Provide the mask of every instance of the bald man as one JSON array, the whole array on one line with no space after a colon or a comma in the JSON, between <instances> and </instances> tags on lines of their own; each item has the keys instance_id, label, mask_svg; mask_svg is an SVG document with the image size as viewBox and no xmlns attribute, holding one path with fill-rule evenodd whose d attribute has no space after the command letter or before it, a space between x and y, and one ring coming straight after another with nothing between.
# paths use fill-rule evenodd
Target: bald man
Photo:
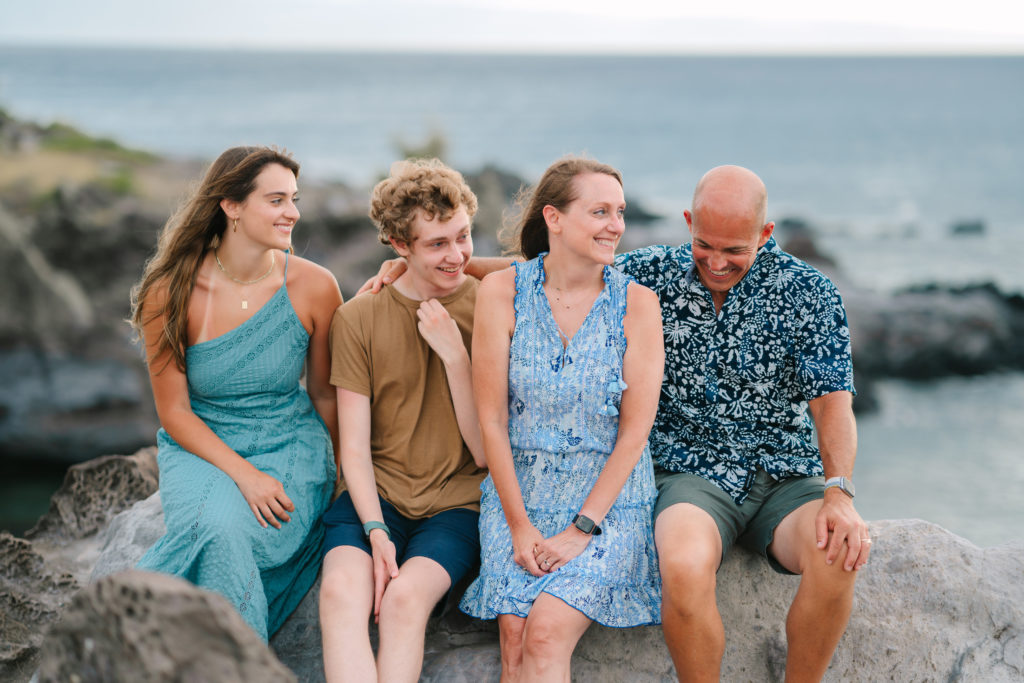
<instances>
[{"instance_id":1,"label":"bald man","mask_svg":"<svg viewBox=\"0 0 1024 683\"><path fill-rule=\"evenodd\" d=\"M656 465L659 497L655 512L655 534L663 582L663 632L681 681L718 681L726 638L715 600L716 572L727 550L736 542L765 557L776 571L801 575L801 584L787 617L787 681L821 680L849 618L856 571L867 562L870 550L869 530L854 508L852 476L856 446L850 342L844 307L835 286L822 274L779 248L772 237L774 223L765 221L766 192L762 181L748 169L724 165L708 172L697 185L690 210L684 212L692 243L678 247L649 247L619 256L616 266L659 294L663 315L666 351L665 381L650 444ZM819 437L813 441L811 416Z\"/></svg>"},{"instance_id":2,"label":"bald man","mask_svg":"<svg viewBox=\"0 0 1024 683\"><path fill-rule=\"evenodd\" d=\"M766 192L763 182L749 169L723 165L708 172L697 184L690 210L684 212L692 243L678 247L652 246L618 256L616 266L659 294L665 339L665 374L657 416L649 440L660 494L655 511L655 535L662 577L664 635L681 681L718 681L726 639L715 596L717 570L727 550L736 542L765 557L776 572L801 575L800 586L787 618L787 681L820 681L847 623L851 609L856 571L867 563L871 543L867 526L855 510L852 477L856 447L850 338L843 303L834 285L820 272L781 250L772 237L774 223L766 221ZM477 277L508 265L508 259L473 259L467 272ZM388 264L363 289L378 288L405 269Z\"/></svg>"}]
</instances>

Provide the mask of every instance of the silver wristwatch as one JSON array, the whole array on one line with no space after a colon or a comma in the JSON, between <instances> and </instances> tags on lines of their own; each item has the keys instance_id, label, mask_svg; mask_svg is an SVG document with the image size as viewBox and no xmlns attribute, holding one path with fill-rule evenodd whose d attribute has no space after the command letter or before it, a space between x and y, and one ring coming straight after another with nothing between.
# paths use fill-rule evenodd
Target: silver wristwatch
<instances>
[{"instance_id":1,"label":"silver wristwatch","mask_svg":"<svg viewBox=\"0 0 1024 683\"><path fill-rule=\"evenodd\" d=\"M824 485L825 490L834 487L838 488L851 498L854 498L855 494L855 488L851 479L841 476L827 478Z\"/></svg>"}]
</instances>

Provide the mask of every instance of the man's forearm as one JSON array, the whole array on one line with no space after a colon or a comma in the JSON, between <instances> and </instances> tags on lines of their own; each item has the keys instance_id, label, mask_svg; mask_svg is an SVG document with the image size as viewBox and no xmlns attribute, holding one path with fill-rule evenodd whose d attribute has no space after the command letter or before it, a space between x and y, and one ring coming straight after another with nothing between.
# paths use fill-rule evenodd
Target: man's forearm
<instances>
[{"instance_id":1,"label":"man's forearm","mask_svg":"<svg viewBox=\"0 0 1024 683\"><path fill-rule=\"evenodd\" d=\"M845 391L836 391L809 401L809 407L813 416L818 437L818 444L826 477L839 476L852 477L853 473L857 444L856 425L852 407L852 393Z\"/></svg>"},{"instance_id":2,"label":"man's forearm","mask_svg":"<svg viewBox=\"0 0 1024 683\"><path fill-rule=\"evenodd\" d=\"M489 274L509 267L516 261L521 259L509 257L472 257L467 265L465 272L469 275L477 279L482 279Z\"/></svg>"}]
</instances>

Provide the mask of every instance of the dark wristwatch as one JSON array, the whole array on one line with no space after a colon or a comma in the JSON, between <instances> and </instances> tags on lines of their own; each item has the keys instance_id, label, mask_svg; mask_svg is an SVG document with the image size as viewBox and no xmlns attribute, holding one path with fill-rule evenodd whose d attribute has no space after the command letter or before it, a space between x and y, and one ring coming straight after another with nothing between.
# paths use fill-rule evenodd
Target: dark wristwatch
<instances>
[{"instance_id":1,"label":"dark wristwatch","mask_svg":"<svg viewBox=\"0 0 1024 683\"><path fill-rule=\"evenodd\" d=\"M825 482L825 491L833 487L838 488L851 498L854 498L855 494L855 488L852 480L846 477L838 476L828 478Z\"/></svg>"},{"instance_id":2,"label":"dark wristwatch","mask_svg":"<svg viewBox=\"0 0 1024 683\"><path fill-rule=\"evenodd\" d=\"M602 534L602 529L591 519L581 514L577 514L573 520L573 525L584 534L596 536Z\"/></svg>"}]
</instances>

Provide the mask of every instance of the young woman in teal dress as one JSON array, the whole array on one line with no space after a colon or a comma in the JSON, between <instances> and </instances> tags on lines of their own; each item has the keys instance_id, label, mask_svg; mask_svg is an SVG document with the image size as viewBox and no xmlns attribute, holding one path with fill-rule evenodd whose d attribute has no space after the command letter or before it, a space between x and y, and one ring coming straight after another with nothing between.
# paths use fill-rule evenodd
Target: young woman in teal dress
<instances>
[{"instance_id":1,"label":"young woman in teal dress","mask_svg":"<svg viewBox=\"0 0 1024 683\"><path fill-rule=\"evenodd\" d=\"M482 552L480 576L465 593L460 607L472 616L499 621L504 681L568 681L572 650L592 621L619 628L660 622L660 588L652 529L652 512L656 494L647 439L657 409L664 358L660 310L656 295L611 267L623 228L624 199L620 174L611 167L590 160L570 158L556 163L546 171L526 205L517 245L527 261L487 276L480 285L475 314L473 349L474 388L490 474L482 485L480 528Z\"/></svg>"},{"instance_id":2,"label":"young woman in teal dress","mask_svg":"<svg viewBox=\"0 0 1024 683\"><path fill-rule=\"evenodd\" d=\"M336 393L329 383L328 330L341 296L336 280L326 269L291 254L291 233L300 216L296 206L298 165L289 155L265 147L235 147L224 152L209 168L199 187L164 227L157 249L133 293L132 324L143 336L155 403L161 425L158 437L161 500L167 532L141 559L138 568L175 574L226 597L258 634L267 640L296 606L316 579L323 531L320 520L334 488L338 437ZM305 388L299 383L305 366Z\"/></svg>"}]
</instances>

